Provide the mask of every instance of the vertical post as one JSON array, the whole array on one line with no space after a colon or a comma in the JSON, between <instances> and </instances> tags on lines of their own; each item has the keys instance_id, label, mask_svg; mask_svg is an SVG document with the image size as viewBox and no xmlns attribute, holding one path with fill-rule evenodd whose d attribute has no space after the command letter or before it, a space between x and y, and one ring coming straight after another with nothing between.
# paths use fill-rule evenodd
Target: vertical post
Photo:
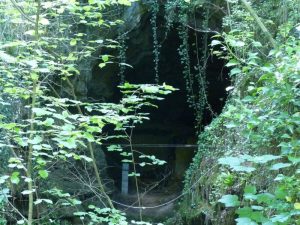
<instances>
[{"instance_id":1,"label":"vertical post","mask_svg":"<svg viewBox=\"0 0 300 225\"><path fill-rule=\"evenodd\" d=\"M121 191L122 194L127 195L128 193L128 180L129 164L127 163L123 163L122 166L122 176Z\"/></svg>"}]
</instances>

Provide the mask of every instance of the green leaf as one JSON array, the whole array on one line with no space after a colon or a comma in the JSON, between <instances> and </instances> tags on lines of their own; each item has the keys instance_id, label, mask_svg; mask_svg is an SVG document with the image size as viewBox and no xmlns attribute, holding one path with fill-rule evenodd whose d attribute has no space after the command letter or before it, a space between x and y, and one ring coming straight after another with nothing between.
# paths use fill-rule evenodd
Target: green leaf
<instances>
[{"instance_id":1,"label":"green leaf","mask_svg":"<svg viewBox=\"0 0 300 225\"><path fill-rule=\"evenodd\" d=\"M235 66L240 64L239 63L237 60L233 59L231 60L224 66L229 67Z\"/></svg>"},{"instance_id":2,"label":"green leaf","mask_svg":"<svg viewBox=\"0 0 300 225\"><path fill-rule=\"evenodd\" d=\"M248 166L242 166L240 165L234 166L235 165L231 166L232 169L238 172L243 172L250 173L256 170L254 167Z\"/></svg>"},{"instance_id":3,"label":"green leaf","mask_svg":"<svg viewBox=\"0 0 300 225\"><path fill-rule=\"evenodd\" d=\"M20 182L20 178L19 177L20 173L18 172L13 172L10 179L13 184L18 184Z\"/></svg>"},{"instance_id":4,"label":"green leaf","mask_svg":"<svg viewBox=\"0 0 300 225\"><path fill-rule=\"evenodd\" d=\"M284 223L288 221L291 215L289 214L291 213L281 213L283 214L275 215L275 216L271 218L271 221L276 223L277 222Z\"/></svg>"},{"instance_id":5,"label":"green leaf","mask_svg":"<svg viewBox=\"0 0 300 225\"><path fill-rule=\"evenodd\" d=\"M42 203L42 199L36 199L38 200L34 201L34 204L37 205L41 203Z\"/></svg>"},{"instance_id":6,"label":"green leaf","mask_svg":"<svg viewBox=\"0 0 300 225\"><path fill-rule=\"evenodd\" d=\"M237 224L238 225L259 225L257 223L248 218L238 218L237 220L236 218Z\"/></svg>"},{"instance_id":7,"label":"green leaf","mask_svg":"<svg viewBox=\"0 0 300 225\"><path fill-rule=\"evenodd\" d=\"M252 185L246 185L246 187L244 189L244 193L247 194L256 194L257 190L256 192L256 187Z\"/></svg>"},{"instance_id":8,"label":"green leaf","mask_svg":"<svg viewBox=\"0 0 300 225\"><path fill-rule=\"evenodd\" d=\"M41 178L46 179L48 176L49 175L47 171L45 170L39 170L38 173Z\"/></svg>"},{"instance_id":9,"label":"green leaf","mask_svg":"<svg viewBox=\"0 0 300 225\"><path fill-rule=\"evenodd\" d=\"M274 160L282 158L281 156L269 155L263 155L261 156L256 156L251 158L253 159L248 160L255 163L263 164L268 162Z\"/></svg>"},{"instance_id":10,"label":"green leaf","mask_svg":"<svg viewBox=\"0 0 300 225\"><path fill-rule=\"evenodd\" d=\"M44 122L43 120L43 125L48 126L52 126L54 123L54 119L52 118L47 118Z\"/></svg>"},{"instance_id":11,"label":"green leaf","mask_svg":"<svg viewBox=\"0 0 300 225\"><path fill-rule=\"evenodd\" d=\"M43 140L41 136L35 136L32 140L28 140L28 144L29 143L33 145L40 144Z\"/></svg>"},{"instance_id":12,"label":"green leaf","mask_svg":"<svg viewBox=\"0 0 300 225\"><path fill-rule=\"evenodd\" d=\"M295 204L294 202L294 209L299 210L300 210L300 202L296 202Z\"/></svg>"},{"instance_id":13,"label":"green leaf","mask_svg":"<svg viewBox=\"0 0 300 225\"><path fill-rule=\"evenodd\" d=\"M44 109L40 108L33 108L32 110L36 115L37 116L51 115L52 113Z\"/></svg>"},{"instance_id":14,"label":"green leaf","mask_svg":"<svg viewBox=\"0 0 300 225\"><path fill-rule=\"evenodd\" d=\"M225 157L218 159L218 163L224 165L234 166L238 166L242 163L246 161L240 157L235 157L227 156L229 157Z\"/></svg>"},{"instance_id":15,"label":"green leaf","mask_svg":"<svg viewBox=\"0 0 300 225\"><path fill-rule=\"evenodd\" d=\"M257 202L259 203L263 203L270 204L274 201L275 197L275 196L269 193L261 193L263 194L258 194L257 197Z\"/></svg>"},{"instance_id":16,"label":"green leaf","mask_svg":"<svg viewBox=\"0 0 300 225\"><path fill-rule=\"evenodd\" d=\"M226 207L235 207L240 205L240 201L238 200L238 196L236 195L223 195L225 196L221 196L223 197L217 201L222 203L225 204Z\"/></svg>"},{"instance_id":17,"label":"green leaf","mask_svg":"<svg viewBox=\"0 0 300 225\"><path fill-rule=\"evenodd\" d=\"M100 63L99 66L101 68L105 67L106 65L106 63Z\"/></svg>"},{"instance_id":18,"label":"green leaf","mask_svg":"<svg viewBox=\"0 0 300 225\"><path fill-rule=\"evenodd\" d=\"M237 40L230 40L230 45L233 47L241 47L245 46L245 43L243 41Z\"/></svg>"},{"instance_id":19,"label":"green leaf","mask_svg":"<svg viewBox=\"0 0 300 225\"><path fill-rule=\"evenodd\" d=\"M72 39L70 42L71 47L72 46L75 46L77 44L77 40L76 39Z\"/></svg>"},{"instance_id":20,"label":"green leaf","mask_svg":"<svg viewBox=\"0 0 300 225\"><path fill-rule=\"evenodd\" d=\"M217 40L212 40L211 45L212 46L214 46L222 44L222 42Z\"/></svg>"},{"instance_id":21,"label":"green leaf","mask_svg":"<svg viewBox=\"0 0 300 225\"><path fill-rule=\"evenodd\" d=\"M230 74L231 76L242 73L241 69L237 68L233 68L230 72Z\"/></svg>"},{"instance_id":22,"label":"green leaf","mask_svg":"<svg viewBox=\"0 0 300 225\"><path fill-rule=\"evenodd\" d=\"M277 225L275 224L274 223L270 221L265 221L267 222L263 222L262 225Z\"/></svg>"},{"instance_id":23,"label":"green leaf","mask_svg":"<svg viewBox=\"0 0 300 225\"><path fill-rule=\"evenodd\" d=\"M291 161L293 165L299 164L300 162L300 157L288 156L289 161Z\"/></svg>"},{"instance_id":24,"label":"green leaf","mask_svg":"<svg viewBox=\"0 0 300 225\"><path fill-rule=\"evenodd\" d=\"M158 92L159 91L159 87L152 85L154 86L143 85L145 86L143 86L140 88L144 91L142 92L148 93L152 93L153 94Z\"/></svg>"},{"instance_id":25,"label":"green leaf","mask_svg":"<svg viewBox=\"0 0 300 225\"><path fill-rule=\"evenodd\" d=\"M126 6L131 6L131 1L127 0L118 0L118 3Z\"/></svg>"},{"instance_id":26,"label":"green leaf","mask_svg":"<svg viewBox=\"0 0 300 225\"><path fill-rule=\"evenodd\" d=\"M7 175L3 175L5 176L1 176L0 179L0 184L6 183L4 182L10 177Z\"/></svg>"},{"instance_id":27,"label":"green leaf","mask_svg":"<svg viewBox=\"0 0 300 225\"><path fill-rule=\"evenodd\" d=\"M292 164L290 163L279 163L272 165L273 166L269 169L272 170L278 170L284 168L290 167Z\"/></svg>"},{"instance_id":28,"label":"green leaf","mask_svg":"<svg viewBox=\"0 0 300 225\"><path fill-rule=\"evenodd\" d=\"M74 212L73 214L76 216L84 216L88 214L87 212Z\"/></svg>"},{"instance_id":29,"label":"green leaf","mask_svg":"<svg viewBox=\"0 0 300 225\"><path fill-rule=\"evenodd\" d=\"M107 62L109 59L109 55L103 55L102 58L103 62Z\"/></svg>"},{"instance_id":30,"label":"green leaf","mask_svg":"<svg viewBox=\"0 0 300 225\"><path fill-rule=\"evenodd\" d=\"M3 51L0 51L0 60L1 60L7 63L16 63L17 61L18 60L14 57L8 54Z\"/></svg>"},{"instance_id":31,"label":"green leaf","mask_svg":"<svg viewBox=\"0 0 300 225\"><path fill-rule=\"evenodd\" d=\"M21 192L23 195L28 195L34 192L36 190L25 190Z\"/></svg>"}]
</instances>

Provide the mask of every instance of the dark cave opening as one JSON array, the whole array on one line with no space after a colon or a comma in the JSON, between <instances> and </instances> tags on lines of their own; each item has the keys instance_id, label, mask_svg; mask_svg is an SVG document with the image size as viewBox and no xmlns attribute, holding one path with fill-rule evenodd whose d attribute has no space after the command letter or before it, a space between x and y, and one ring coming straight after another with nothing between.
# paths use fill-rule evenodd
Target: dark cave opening
<instances>
[{"instance_id":1,"label":"dark cave opening","mask_svg":"<svg viewBox=\"0 0 300 225\"><path fill-rule=\"evenodd\" d=\"M184 174L195 153L196 147L186 148L182 145L197 145L197 131L195 128L195 113L191 107L187 104L187 93L185 85L185 80L182 73L183 67L180 62L180 57L178 53L178 48L181 42L179 37L177 28L175 26L168 34L168 35L161 44L159 68L159 83L165 83L179 89L179 90L166 97L163 101L157 102L158 108L146 110L150 115L150 120L145 122L134 130L133 135L133 144L137 145L137 150L145 154L154 155L159 159L164 160L169 164L163 166L139 167L141 186L147 186L147 183L154 183L166 178L158 187L168 184L170 180L174 180L180 187ZM126 53L127 63L133 67L125 70L125 80L130 83L144 84L147 83L154 83L155 77L153 58L153 48L152 29L148 16L144 17L140 26L130 32L127 42L128 49ZM207 60L206 74L207 88L207 100L213 112L217 115L221 112L226 100L227 94L225 89L230 83L228 72L224 67L225 62L214 56L210 55ZM118 67L113 64L101 69L96 65L93 70L93 78L88 87L88 94L90 98L110 102L118 102L121 97L117 87L120 81L118 75ZM122 162L122 157L117 153L106 152L106 157L109 167L108 174L115 182L115 186L119 191L121 186ZM198 40L199 52L203 47L202 39L204 35L190 30L189 35L189 43L191 48L189 52L192 66L196 66L195 41ZM214 117L207 106L203 112L203 119L202 123L203 127L211 122ZM134 182L129 182L129 191L134 192ZM148 144L153 147L140 147L144 144ZM128 144L119 140L113 142ZM163 37L163 32L158 36Z\"/></svg>"}]
</instances>

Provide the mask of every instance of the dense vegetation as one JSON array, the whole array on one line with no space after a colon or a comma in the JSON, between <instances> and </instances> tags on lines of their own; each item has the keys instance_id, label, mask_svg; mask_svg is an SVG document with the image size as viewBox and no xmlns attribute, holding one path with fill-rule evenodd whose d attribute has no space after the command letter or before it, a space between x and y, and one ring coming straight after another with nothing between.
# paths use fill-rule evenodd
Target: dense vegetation
<instances>
[{"instance_id":1,"label":"dense vegetation","mask_svg":"<svg viewBox=\"0 0 300 225\"><path fill-rule=\"evenodd\" d=\"M156 107L155 102L177 89L163 83L160 77L160 54L161 44L158 23L163 12L165 36L173 29L177 30L181 43L178 49L189 104L195 113L195 127L199 135L198 141L199 149L185 177L185 187L175 216L167 220L166 224L215 224L262 225L300 224L300 168L299 115L300 49L300 0L247 1L243 0L212 1L200 0L196 1L178 0L159 1L155 0L143 2L149 13L153 36L153 55L154 85L146 84L134 85L125 82L124 71L129 66L126 62L126 33L122 28L122 11L133 4L130 0L49 1L33 0L18 1L6 0L0 2L0 74L1 90L0 94L1 130L0 224L66 224L66 216L70 224L129 224L126 214L116 209L101 169L106 166L96 159L102 151L98 147L107 140L115 138L126 140L131 148L126 150L117 145L108 146L108 151L116 151L123 157L123 161L132 164L138 204L139 221L131 221L130 224L151 224L143 221L143 207L140 196L137 167L158 166L166 163L153 156L137 152L132 147L132 130L149 117L144 107ZM123 95L119 103L93 102L81 94L87 90L80 90L88 79L86 71L91 60L98 62L100 68L104 68L109 64L119 64L119 87ZM206 66L211 54L222 58L229 69L232 85L227 88L229 95L222 113L218 116L211 112L215 118L209 126L203 128L204 110L212 111L207 99ZM63 189L59 182L75 181L81 185L76 192L72 187ZM214 20L223 17L222 31L213 29ZM201 34L201 42L195 37L195 43L191 44L189 31ZM112 30L119 35L113 39L107 34ZM118 55L103 54L117 48ZM57 173L63 173L63 179L58 181Z\"/></svg>"},{"instance_id":2,"label":"dense vegetation","mask_svg":"<svg viewBox=\"0 0 300 225\"><path fill-rule=\"evenodd\" d=\"M299 224L299 146L299 61L300 57L299 26L299 1L253 1L251 5L245 1L227 1L228 13L223 22L225 32L214 36L211 45L214 53L228 60L226 66L231 68L232 87L228 87L230 95L222 114L211 123L199 137L199 150L187 174L185 183L187 190L196 182L188 197L185 198L181 206L181 211L185 219L190 220L204 216L206 222L210 221L214 224L234 224L234 217L237 224Z\"/></svg>"}]
</instances>

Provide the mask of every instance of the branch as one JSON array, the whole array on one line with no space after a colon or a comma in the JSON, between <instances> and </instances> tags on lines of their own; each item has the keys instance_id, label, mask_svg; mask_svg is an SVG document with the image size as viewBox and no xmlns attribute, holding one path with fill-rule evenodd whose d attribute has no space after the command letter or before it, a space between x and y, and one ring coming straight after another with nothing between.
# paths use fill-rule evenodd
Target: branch
<instances>
[{"instance_id":1,"label":"branch","mask_svg":"<svg viewBox=\"0 0 300 225\"><path fill-rule=\"evenodd\" d=\"M249 12L255 20L259 26L260 28L268 38L271 43L272 44L275 49L277 45L276 42L271 34L263 23L262 21L251 6L246 0L241 0L245 7Z\"/></svg>"},{"instance_id":2,"label":"branch","mask_svg":"<svg viewBox=\"0 0 300 225\"><path fill-rule=\"evenodd\" d=\"M31 19L31 18L27 16L23 9L19 6L17 4L14 0L10 0L10 1L13 5L20 13L24 18L33 24L35 24L35 21Z\"/></svg>"}]
</instances>

